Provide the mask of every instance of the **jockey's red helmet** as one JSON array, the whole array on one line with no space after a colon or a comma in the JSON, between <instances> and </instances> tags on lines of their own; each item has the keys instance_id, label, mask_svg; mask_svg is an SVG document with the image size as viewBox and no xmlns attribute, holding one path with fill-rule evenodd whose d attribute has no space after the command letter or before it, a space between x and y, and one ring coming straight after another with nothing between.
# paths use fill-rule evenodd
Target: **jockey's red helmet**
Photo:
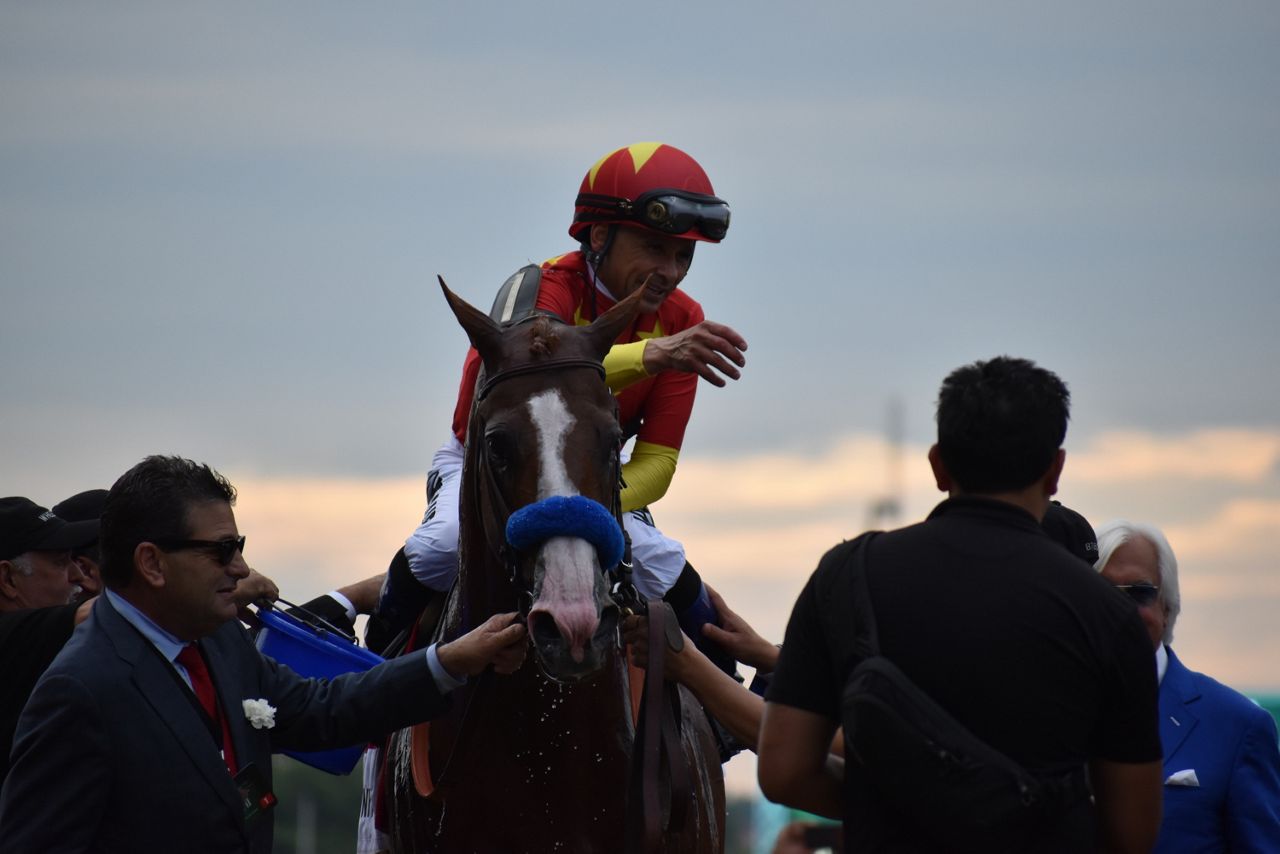
<instances>
[{"instance_id":1,"label":"jockey's red helmet","mask_svg":"<svg viewBox=\"0 0 1280 854\"><path fill-rule=\"evenodd\" d=\"M598 160L585 175L575 203L575 214L568 233L579 241L585 241L591 225L597 223L626 223L640 226L671 236L717 243L726 235L731 214L727 202L717 197L705 172L696 160L680 149L660 142L643 142L616 149Z\"/></svg>"}]
</instances>

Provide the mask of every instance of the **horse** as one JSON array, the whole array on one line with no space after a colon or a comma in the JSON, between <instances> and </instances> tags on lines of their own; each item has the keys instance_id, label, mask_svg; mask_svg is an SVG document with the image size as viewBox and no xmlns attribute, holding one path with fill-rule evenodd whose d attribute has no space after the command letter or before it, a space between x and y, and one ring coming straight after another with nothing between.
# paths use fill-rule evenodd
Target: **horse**
<instances>
[{"instance_id":1,"label":"horse","mask_svg":"<svg viewBox=\"0 0 1280 854\"><path fill-rule=\"evenodd\" d=\"M440 279L445 298L484 363L469 420L460 495L459 574L444 607L436 638L454 638L495 613L519 611L526 621L533 652L515 674L501 677L489 671L455 691L450 714L415 730L420 741L430 743L427 761L413 748L414 730L402 730L389 737L384 781L389 829L396 852L613 852L644 850L704 854L723 851L724 778L708 720L689 692L677 686L679 744L665 767L674 779L673 763L681 763L694 782L688 795L662 785L662 825L659 844L638 842L636 766L632 764L637 732L619 626L619 587L606 572L618 564L623 550L619 500L621 435L616 401L604 381L603 357L638 310L638 292L586 326L568 325L544 314L503 327L452 293Z\"/></svg>"}]
</instances>

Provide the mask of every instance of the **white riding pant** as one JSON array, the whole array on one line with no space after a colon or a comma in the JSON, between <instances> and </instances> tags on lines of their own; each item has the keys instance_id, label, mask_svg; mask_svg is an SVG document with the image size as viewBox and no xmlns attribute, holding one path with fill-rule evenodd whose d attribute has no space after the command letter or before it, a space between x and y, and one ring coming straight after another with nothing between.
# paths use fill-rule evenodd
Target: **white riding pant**
<instances>
[{"instance_id":1,"label":"white riding pant","mask_svg":"<svg viewBox=\"0 0 1280 854\"><path fill-rule=\"evenodd\" d=\"M411 571L421 584L438 591L447 591L456 577L458 569L458 540L459 494L464 455L463 445L453 435L435 453L427 480L428 503L422 522L406 541L405 552ZM631 541L634 568L633 582L644 599L660 599L675 582L684 568L686 560L682 544L662 534L654 525L647 511L639 510L623 514L624 527Z\"/></svg>"}]
</instances>

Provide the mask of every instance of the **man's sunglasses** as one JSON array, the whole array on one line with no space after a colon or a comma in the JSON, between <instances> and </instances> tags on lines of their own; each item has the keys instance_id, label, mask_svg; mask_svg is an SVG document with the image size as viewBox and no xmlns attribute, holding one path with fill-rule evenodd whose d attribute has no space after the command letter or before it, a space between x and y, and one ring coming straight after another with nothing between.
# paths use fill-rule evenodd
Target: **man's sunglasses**
<instances>
[{"instance_id":1,"label":"man's sunglasses","mask_svg":"<svg viewBox=\"0 0 1280 854\"><path fill-rule=\"evenodd\" d=\"M236 538L228 538L217 540L185 539L163 540L153 541L155 545L165 551L172 551L198 549L208 551L212 555L219 565L226 566L231 563L237 552L243 554L246 539L243 535Z\"/></svg>"},{"instance_id":2,"label":"man's sunglasses","mask_svg":"<svg viewBox=\"0 0 1280 854\"><path fill-rule=\"evenodd\" d=\"M1144 607L1153 604L1158 598L1160 587L1145 583L1122 585L1115 585L1116 589L1128 596L1137 606Z\"/></svg>"}]
</instances>

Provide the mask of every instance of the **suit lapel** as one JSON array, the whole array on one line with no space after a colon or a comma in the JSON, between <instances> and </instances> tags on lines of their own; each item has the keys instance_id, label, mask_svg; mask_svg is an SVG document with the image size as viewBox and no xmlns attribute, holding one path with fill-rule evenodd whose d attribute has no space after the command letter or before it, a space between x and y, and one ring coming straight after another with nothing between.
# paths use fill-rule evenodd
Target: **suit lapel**
<instances>
[{"instance_id":1,"label":"suit lapel","mask_svg":"<svg viewBox=\"0 0 1280 854\"><path fill-rule=\"evenodd\" d=\"M154 711L181 750L226 806L242 822L243 810L237 789L220 757L218 749L213 749L208 728L188 696L189 692L172 671L171 667L147 640L112 608L104 596L97 607L103 610L103 628L112 639L118 654L131 665L130 679L141 700Z\"/></svg>"},{"instance_id":2,"label":"suit lapel","mask_svg":"<svg viewBox=\"0 0 1280 854\"><path fill-rule=\"evenodd\" d=\"M1167 773L1169 769L1168 764L1180 747L1200 721L1194 712L1194 703L1199 700L1200 694L1190 676L1190 672L1183 666L1171 650L1166 647L1168 655L1168 666L1159 691L1160 733Z\"/></svg>"}]
</instances>

